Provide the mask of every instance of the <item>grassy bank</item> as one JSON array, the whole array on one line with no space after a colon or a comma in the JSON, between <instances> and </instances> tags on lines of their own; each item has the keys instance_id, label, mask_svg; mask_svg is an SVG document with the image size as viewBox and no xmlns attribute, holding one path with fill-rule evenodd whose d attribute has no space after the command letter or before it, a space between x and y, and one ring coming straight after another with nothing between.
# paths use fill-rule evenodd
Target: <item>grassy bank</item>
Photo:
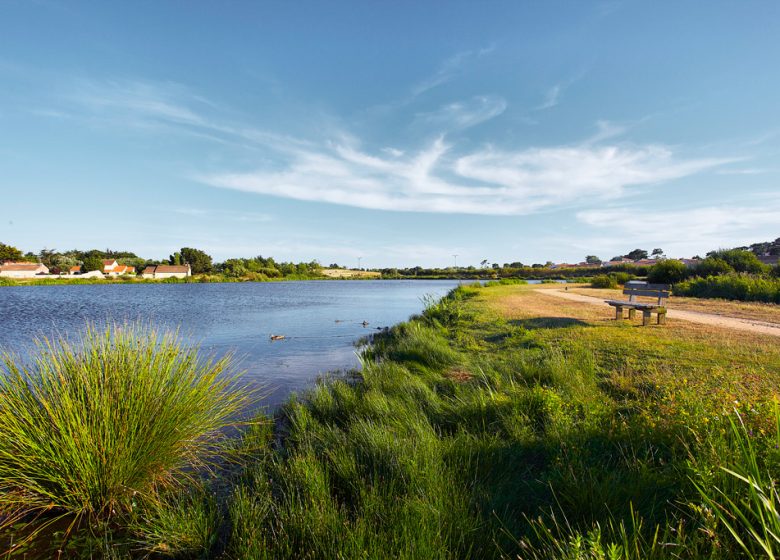
<instances>
[{"instance_id":1,"label":"grassy bank","mask_svg":"<svg viewBox=\"0 0 780 560\"><path fill-rule=\"evenodd\" d=\"M563 558L720 558L767 557L763 544L778 553L772 534L778 503L773 484L780 474L775 402L780 389L780 346L768 338L679 321L647 328L610 320L608 311L551 297L530 286L495 283L489 287L462 287L412 320L376 337L365 355L361 373L327 379L309 393L287 403L272 424L259 424L244 435L236 454L238 467L140 506L128 527L134 545L121 549L132 557L150 553L184 558Z\"/></svg>"},{"instance_id":2,"label":"grassy bank","mask_svg":"<svg viewBox=\"0 0 780 560\"><path fill-rule=\"evenodd\" d=\"M732 335L695 325L673 324L666 328L638 328L612 322L575 304L554 302L523 286L498 286L487 288L466 288L374 342L360 380L331 381L285 409L282 451L262 453L235 491L232 507L234 527L230 548L236 558L665 558L741 558L742 547L718 514L722 513L746 545L760 557L760 544L729 509L728 499L752 521L749 487L720 467L744 474L755 457L765 493L772 498L768 480L778 475L772 399L779 389L780 348L759 337Z\"/></svg>"}]
</instances>

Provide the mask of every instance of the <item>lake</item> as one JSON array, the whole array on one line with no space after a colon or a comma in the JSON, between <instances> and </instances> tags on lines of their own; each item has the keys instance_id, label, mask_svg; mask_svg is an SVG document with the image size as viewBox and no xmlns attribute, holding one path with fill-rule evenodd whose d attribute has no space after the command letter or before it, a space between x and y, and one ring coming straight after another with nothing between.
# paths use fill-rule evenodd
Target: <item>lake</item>
<instances>
[{"instance_id":1,"label":"lake","mask_svg":"<svg viewBox=\"0 0 780 560\"><path fill-rule=\"evenodd\" d=\"M178 328L188 341L200 344L205 351L220 355L233 350L248 386L262 386L268 395L263 404L273 408L285 400L290 393L307 388L321 374L360 367L354 342L380 328L401 322L424 308L422 298L428 295L440 297L457 285L458 281L420 280L314 281L264 283L95 285L0 287L0 351L11 351L25 358L34 350L35 337L78 334L88 320L97 323L135 321L148 322L157 327ZM271 341L271 334L286 336L285 340Z\"/></svg>"}]
</instances>

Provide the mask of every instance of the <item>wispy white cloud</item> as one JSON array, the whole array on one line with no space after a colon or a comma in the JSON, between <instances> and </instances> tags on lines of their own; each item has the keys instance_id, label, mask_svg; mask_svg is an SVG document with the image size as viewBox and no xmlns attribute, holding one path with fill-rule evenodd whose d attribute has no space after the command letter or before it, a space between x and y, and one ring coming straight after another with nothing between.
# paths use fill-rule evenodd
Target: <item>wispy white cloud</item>
<instances>
[{"instance_id":1,"label":"wispy white cloud","mask_svg":"<svg viewBox=\"0 0 780 560\"><path fill-rule=\"evenodd\" d=\"M760 204L709 205L690 209L659 209L649 212L647 208L619 207L577 212L577 221L597 229L609 230L610 245L624 248L631 244L663 246L667 254L683 256L719 247L732 247L777 235L777 225L780 221L780 197L775 196L762 200Z\"/></svg>"},{"instance_id":2,"label":"wispy white cloud","mask_svg":"<svg viewBox=\"0 0 780 560\"><path fill-rule=\"evenodd\" d=\"M459 213L495 215L522 215L585 200L618 198L630 187L657 183L694 175L732 161L724 158L685 159L675 155L670 148L659 145L631 146L596 146L587 144L526 149L514 151L486 147L457 155L455 147L440 137L415 152L393 157L368 153L355 144L334 143L296 151L280 169L261 169L248 173L222 173L199 176L201 182L218 187L301 200L323 202L373 209L414 212Z\"/></svg>"},{"instance_id":3,"label":"wispy white cloud","mask_svg":"<svg viewBox=\"0 0 780 560\"><path fill-rule=\"evenodd\" d=\"M547 92L543 101L540 105L535 108L538 110L543 110L551 108L558 105L560 95L562 89L561 85L558 84L551 87Z\"/></svg>"},{"instance_id":4,"label":"wispy white cloud","mask_svg":"<svg viewBox=\"0 0 780 560\"><path fill-rule=\"evenodd\" d=\"M416 114L416 120L427 125L434 125L443 130L466 129L501 115L507 109L507 103L504 98L494 95L480 95L467 100L447 104L432 112L420 113Z\"/></svg>"},{"instance_id":5,"label":"wispy white cloud","mask_svg":"<svg viewBox=\"0 0 780 560\"><path fill-rule=\"evenodd\" d=\"M477 59L492 53L495 49L495 44L490 46L478 49L459 52L445 60L436 71L430 76L416 83L411 89L412 97L416 97L453 79L462 71L462 67L472 60Z\"/></svg>"}]
</instances>

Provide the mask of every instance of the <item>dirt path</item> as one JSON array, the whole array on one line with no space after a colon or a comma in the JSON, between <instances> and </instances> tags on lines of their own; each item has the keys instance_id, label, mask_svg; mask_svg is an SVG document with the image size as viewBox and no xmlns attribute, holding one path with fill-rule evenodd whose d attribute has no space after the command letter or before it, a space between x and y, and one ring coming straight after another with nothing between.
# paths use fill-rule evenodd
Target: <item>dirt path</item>
<instances>
[{"instance_id":1,"label":"dirt path","mask_svg":"<svg viewBox=\"0 0 780 560\"><path fill-rule=\"evenodd\" d=\"M668 318L678 319L725 328L747 331L780 337L780 324L768 322L690 311L669 309L667 313ZM542 289L534 291L541 294L594 305L609 307L603 299L599 298L570 293L560 290Z\"/></svg>"}]
</instances>

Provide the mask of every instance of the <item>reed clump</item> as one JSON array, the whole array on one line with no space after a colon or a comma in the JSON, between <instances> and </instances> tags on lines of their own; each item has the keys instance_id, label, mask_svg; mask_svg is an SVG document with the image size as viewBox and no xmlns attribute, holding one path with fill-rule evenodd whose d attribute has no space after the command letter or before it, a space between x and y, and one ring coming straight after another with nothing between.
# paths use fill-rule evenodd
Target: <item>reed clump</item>
<instances>
[{"instance_id":1,"label":"reed clump","mask_svg":"<svg viewBox=\"0 0 780 560\"><path fill-rule=\"evenodd\" d=\"M191 482L218 460L227 438L226 429L236 420L248 397L236 389L230 356L219 359L203 358L196 347L185 346L178 334L136 325L89 326L77 339L40 340L34 357L27 365L7 354L0 358L0 519L6 524L42 514L104 521L131 511L138 503L152 501L161 489L167 490Z\"/></svg>"}]
</instances>

